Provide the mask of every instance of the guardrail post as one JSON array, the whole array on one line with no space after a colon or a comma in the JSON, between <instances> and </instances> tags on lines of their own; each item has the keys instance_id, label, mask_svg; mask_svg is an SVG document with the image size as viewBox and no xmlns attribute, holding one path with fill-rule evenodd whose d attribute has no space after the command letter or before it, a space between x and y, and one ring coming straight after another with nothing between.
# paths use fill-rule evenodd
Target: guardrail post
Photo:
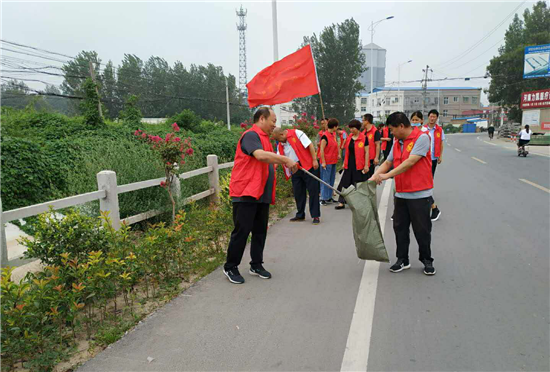
<instances>
[{"instance_id":1,"label":"guardrail post","mask_svg":"<svg viewBox=\"0 0 550 372\"><path fill-rule=\"evenodd\" d=\"M100 200L100 211L109 211L109 216L111 220L112 225L115 230L119 229L121 225L120 219L118 195L116 173L113 171L100 171L97 175L98 190L106 190L106 197Z\"/></svg>"},{"instance_id":2,"label":"guardrail post","mask_svg":"<svg viewBox=\"0 0 550 372\"><path fill-rule=\"evenodd\" d=\"M209 182L210 188L213 188L215 192L209 198L211 203L219 203L220 184L219 183L219 174L218 159L217 155L207 155L207 165L212 167L212 171L208 173Z\"/></svg>"},{"instance_id":3,"label":"guardrail post","mask_svg":"<svg viewBox=\"0 0 550 372\"><path fill-rule=\"evenodd\" d=\"M1 234L0 241L1 247L0 266L3 267L7 266L8 262L8 257L7 244L5 230L4 222L2 216L3 211L2 207L1 198L0 201L0 236Z\"/></svg>"}]
</instances>

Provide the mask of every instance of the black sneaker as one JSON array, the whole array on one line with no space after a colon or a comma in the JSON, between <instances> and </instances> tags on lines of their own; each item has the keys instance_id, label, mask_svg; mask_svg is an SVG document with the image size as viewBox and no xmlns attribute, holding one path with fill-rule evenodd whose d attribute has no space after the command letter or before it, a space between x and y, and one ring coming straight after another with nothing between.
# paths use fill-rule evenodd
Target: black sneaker
<instances>
[{"instance_id":1,"label":"black sneaker","mask_svg":"<svg viewBox=\"0 0 550 372\"><path fill-rule=\"evenodd\" d=\"M395 273L400 272L407 269L410 269L411 266L408 260L400 259L398 259L394 265L390 267L390 271Z\"/></svg>"},{"instance_id":2,"label":"black sneaker","mask_svg":"<svg viewBox=\"0 0 550 372\"><path fill-rule=\"evenodd\" d=\"M432 209L431 217L431 221L436 221L440 218L441 214L441 212L437 207Z\"/></svg>"},{"instance_id":3,"label":"black sneaker","mask_svg":"<svg viewBox=\"0 0 550 372\"><path fill-rule=\"evenodd\" d=\"M436 271L434 267L432 262L427 260L423 262L425 266L424 269L424 274L429 275L435 275Z\"/></svg>"},{"instance_id":4,"label":"black sneaker","mask_svg":"<svg viewBox=\"0 0 550 372\"><path fill-rule=\"evenodd\" d=\"M291 222L295 222L304 221L305 219L305 217L303 218L294 217L290 219Z\"/></svg>"},{"instance_id":5,"label":"black sneaker","mask_svg":"<svg viewBox=\"0 0 550 372\"><path fill-rule=\"evenodd\" d=\"M333 203L338 203L338 201L334 199L331 199L330 202Z\"/></svg>"},{"instance_id":6,"label":"black sneaker","mask_svg":"<svg viewBox=\"0 0 550 372\"><path fill-rule=\"evenodd\" d=\"M264 269L262 265L261 264L259 265L251 266L249 272L252 275L258 276L263 279L269 279L273 276L268 271Z\"/></svg>"},{"instance_id":7,"label":"black sneaker","mask_svg":"<svg viewBox=\"0 0 550 372\"><path fill-rule=\"evenodd\" d=\"M345 205L344 204L340 204L334 207L336 208L334 209L338 210L345 209Z\"/></svg>"},{"instance_id":8,"label":"black sneaker","mask_svg":"<svg viewBox=\"0 0 550 372\"><path fill-rule=\"evenodd\" d=\"M327 206L331 203L330 202L323 200L321 200L320 203L322 206Z\"/></svg>"},{"instance_id":9,"label":"black sneaker","mask_svg":"<svg viewBox=\"0 0 550 372\"><path fill-rule=\"evenodd\" d=\"M315 224L319 224L320 222L320 218L316 217L318 218L313 218L313 222L311 223Z\"/></svg>"},{"instance_id":10,"label":"black sneaker","mask_svg":"<svg viewBox=\"0 0 550 372\"><path fill-rule=\"evenodd\" d=\"M227 277L230 282L236 284L243 284L245 281L243 277L241 276L239 271L237 267L228 270L224 269L224 273Z\"/></svg>"}]
</instances>

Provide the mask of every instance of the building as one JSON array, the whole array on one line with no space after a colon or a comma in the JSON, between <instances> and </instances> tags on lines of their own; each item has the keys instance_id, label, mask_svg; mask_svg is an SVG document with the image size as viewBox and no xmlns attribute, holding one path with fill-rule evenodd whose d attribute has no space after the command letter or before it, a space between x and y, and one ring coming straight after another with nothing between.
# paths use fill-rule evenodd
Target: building
<instances>
[{"instance_id":1,"label":"building","mask_svg":"<svg viewBox=\"0 0 550 372\"><path fill-rule=\"evenodd\" d=\"M370 93L371 79L371 73L370 69L371 61L371 46L372 44L373 62L373 77L374 83L373 87L385 87L386 51L386 50L375 44L371 43L362 47L362 52L365 57L365 66L369 68L360 76L359 80L364 87L363 90L364 93Z\"/></svg>"},{"instance_id":2,"label":"building","mask_svg":"<svg viewBox=\"0 0 550 372\"><path fill-rule=\"evenodd\" d=\"M295 116L299 115L297 113L293 111L292 106L293 101L286 103L280 105L280 118L278 118L277 122L283 125L293 125L295 120L294 117Z\"/></svg>"},{"instance_id":3,"label":"building","mask_svg":"<svg viewBox=\"0 0 550 372\"><path fill-rule=\"evenodd\" d=\"M423 89L420 87L389 87L385 88L375 88L373 94L363 93L356 97L356 111L355 116L359 117L367 113L373 114L375 121L383 122L390 113L397 111L402 111L409 117L415 110L423 111ZM464 111L481 109L480 99L481 97L481 88L473 87L427 87L426 102L424 114L425 120L427 120L427 113L432 109L437 109L440 113L439 124L449 124L453 118L462 117Z\"/></svg>"}]
</instances>

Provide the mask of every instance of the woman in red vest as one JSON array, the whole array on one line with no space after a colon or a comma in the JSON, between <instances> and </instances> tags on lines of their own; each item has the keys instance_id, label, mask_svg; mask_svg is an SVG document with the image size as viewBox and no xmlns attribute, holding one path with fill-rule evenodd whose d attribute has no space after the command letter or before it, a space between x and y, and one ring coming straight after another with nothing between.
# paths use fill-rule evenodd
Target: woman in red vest
<instances>
[{"instance_id":1,"label":"woman in red vest","mask_svg":"<svg viewBox=\"0 0 550 372\"><path fill-rule=\"evenodd\" d=\"M393 143L393 136L390 131L388 127L388 126L383 123L382 123L379 131L380 135L380 139L381 143L380 148L384 156L384 159L387 159Z\"/></svg>"},{"instance_id":2,"label":"woman in red vest","mask_svg":"<svg viewBox=\"0 0 550 372\"><path fill-rule=\"evenodd\" d=\"M240 274L238 268L243 256L248 237L252 232L252 237L250 250L251 258L249 274L268 280L272 276L263 266L263 253L267 232L269 213L269 205L275 203L275 196L276 178L273 164L283 164L295 172L297 167L296 163L288 157L278 155L273 152L270 136L276 125L276 116L272 109L263 106L254 113L254 124L252 128L244 132L237 145L233 170L231 176L229 191L233 206L233 218L235 226L230 238L224 272L231 283L240 284L244 283L244 279Z\"/></svg>"},{"instance_id":3,"label":"woman in red vest","mask_svg":"<svg viewBox=\"0 0 550 372\"><path fill-rule=\"evenodd\" d=\"M403 112L395 112L388 117L387 123L391 128L396 140L387 160L376 171L370 180L375 181L380 185L383 181L394 177L395 183L395 206L393 218L393 226L396 237L397 249L397 261L390 268L390 272L400 272L411 267L409 260L410 228L411 223L419 248L419 258L424 266L424 274L429 275L435 275L431 253L431 231L432 227L431 214L431 205L433 201L433 180L431 170L430 136L416 127L412 127L409 120ZM389 171L393 164L394 169Z\"/></svg>"},{"instance_id":4,"label":"woman in red vest","mask_svg":"<svg viewBox=\"0 0 550 372\"><path fill-rule=\"evenodd\" d=\"M336 139L336 133L339 123L337 119L331 118L328 122L328 129L322 137L319 148L320 152L321 168L321 179L334 187L336 171L336 166L340 157L340 149ZM321 183L321 205L327 205L333 202L332 197L333 193L332 189Z\"/></svg>"},{"instance_id":5,"label":"woman in red vest","mask_svg":"<svg viewBox=\"0 0 550 372\"><path fill-rule=\"evenodd\" d=\"M273 131L272 138L279 142L277 152L299 163L299 165L318 177L320 176L319 165L318 161L316 157L314 145L304 132L296 129L287 129L277 128ZM297 207L297 214L289 221L296 222L305 221L305 209L309 193L309 210L314 224L320 224L320 214L319 193L320 187L318 181L303 172L299 171L291 175L291 180L295 199Z\"/></svg>"},{"instance_id":6,"label":"woman in red vest","mask_svg":"<svg viewBox=\"0 0 550 372\"><path fill-rule=\"evenodd\" d=\"M439 112L435 109L429 110L428 119L428 125L424 126L424 129L430 134L431 142L432 175L434 178L437 165L441 164L445 137L444 132L441 126L437 125L437 121L439 116ZM441 212L437 206L434 201L432 208L432 212L431 217L432 221L436 221L441 217Z\"/></svg>"},{"instance_id":7,"label":"woman in red vest","mask_svg":"<svg viewBox=\"0 0 550 372\"><path fill-rule=\"evenodd\" d=\"M361 131L361 124L358 120L354 119L348 125L350 132L345 145L346 152L344 160L344 171L337 189L341 190L357 183L366 181L368 179L369 165L368 159L369 155L369 147L365 135ZM339 203L334 209L345 209L345 202L344 198L340 196L339 199Z\"/></svg>"},{"instance_id":8,"label":"woman in red vest","mask_svg":"<svg viewBox=\"0 0 550 372\"><path fill-rule=\"evenodd\" d=\"M369 170L368 179L373 175L375 168L379 163L380 145L380 133L376 128L373 123L373 116L370 114L364 114L363 117L363 133L368 141L369 153Z\"/></svg>"}]
</instances>

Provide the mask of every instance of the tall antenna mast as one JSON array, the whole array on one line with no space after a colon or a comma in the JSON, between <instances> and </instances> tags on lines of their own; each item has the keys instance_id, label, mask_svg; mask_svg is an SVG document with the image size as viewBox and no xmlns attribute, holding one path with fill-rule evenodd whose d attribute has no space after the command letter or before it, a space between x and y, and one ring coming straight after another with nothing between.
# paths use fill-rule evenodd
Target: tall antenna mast
<instances>
[{"instance_id":1,"label":"tall antenna mast","mask_svg":"<svg viewBox=\"0 0 550 372\"><path fill-rule=\"evenodd\" d=\"M247 76L246 53L246 33L247 25L245 19L247 14L247 10L243 8L241 4L240 10L236 11L237 16L239 17L239 22L237 25L237 29L239 32L239 88L243 96L247 96L247 90L246 86L247 82Z\"/></svg>"}]
</instances>

